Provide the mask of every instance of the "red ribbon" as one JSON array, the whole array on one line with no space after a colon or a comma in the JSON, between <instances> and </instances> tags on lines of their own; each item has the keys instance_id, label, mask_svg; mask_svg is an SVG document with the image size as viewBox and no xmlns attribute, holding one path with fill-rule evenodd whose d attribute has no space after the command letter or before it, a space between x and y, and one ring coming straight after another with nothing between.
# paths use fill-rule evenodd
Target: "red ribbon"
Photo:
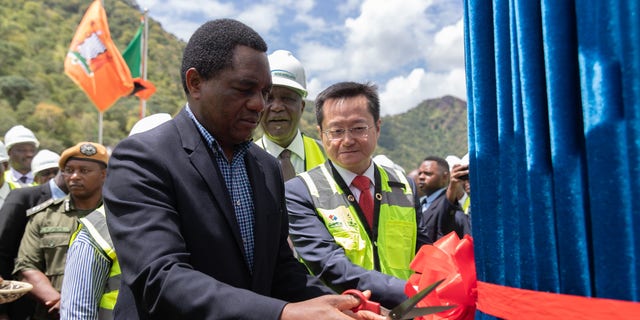
<instances>
[{"instance_id":1,"label":"red ribbon","mask_svg":"<svg viewBox=\"0 0 640 320\"><path fill-rule=\"evenodd\" d=\"M446 319L465 320L474 320L476 308L484 313L503 319L525 318L530 319L569 319L573 318L590 319L631 319L640 316L640 303L609 299L593 298L520 289L477 281L473 248L473 239L468 235L461 239L453 232L430 245L425 245L419 251L410 266L415 272L409 279L404 292L409 296L413 296L420 290L441 279L446 279L436 289L419 303L418 307L449 305L456 305L457 307L440 313L424 316L417 319L430 320Z\"/></svg>"}]
</instances>

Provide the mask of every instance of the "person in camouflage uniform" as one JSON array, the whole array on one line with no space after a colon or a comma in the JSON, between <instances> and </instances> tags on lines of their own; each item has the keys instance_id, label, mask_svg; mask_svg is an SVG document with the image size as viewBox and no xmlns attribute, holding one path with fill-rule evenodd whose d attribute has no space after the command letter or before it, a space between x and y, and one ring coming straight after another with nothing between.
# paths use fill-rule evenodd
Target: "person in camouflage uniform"
<instances>
[{"instance_id":1,"label":"person in camouflage uniform","mask_svg":"<svg viewBox=\"0 0 640 320\"><path fill-rule=\"evenodd\" d=\"M105 147L99 144L91 142L82 142L62 152L59 165L70 193L64 198L56 200L49 200L28 210L29 219L23 236L15 263L14 276L32 284L35 288L29 293L39 302L35 312L34 319L54 319L59 317L60 293L63 281L66 257L71 235L75 232L78 226L78 218L86 215L102 205L102 186L106 177L106 171L108 160L108 154Z\"/></svg>"}]
</instances>

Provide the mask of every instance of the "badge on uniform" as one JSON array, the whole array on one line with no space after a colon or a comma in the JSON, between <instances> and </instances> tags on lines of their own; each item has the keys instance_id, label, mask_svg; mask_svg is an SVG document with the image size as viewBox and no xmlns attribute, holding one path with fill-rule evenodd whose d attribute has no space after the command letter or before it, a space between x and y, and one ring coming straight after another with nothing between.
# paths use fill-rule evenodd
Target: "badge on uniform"
<instances>
[{"instance_id":1,"label":"badge on uniform","mask_svg":"<svg viewBox=\"0 0 640 320\"><path fill-rule=\"evenodd\" d=\"M87 143L80 146L80 152L84 155L89 157L95 155L97 152L97 150L94 145Z\"/></svg>"}]
</instances>

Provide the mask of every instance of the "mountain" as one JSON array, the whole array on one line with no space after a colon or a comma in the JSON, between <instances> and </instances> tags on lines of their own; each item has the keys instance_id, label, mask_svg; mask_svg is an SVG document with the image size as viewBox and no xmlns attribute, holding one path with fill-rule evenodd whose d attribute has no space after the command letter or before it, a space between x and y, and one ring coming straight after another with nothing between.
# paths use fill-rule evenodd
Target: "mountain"
<instances>
[{"instance_id":1,"label":"mountain","mask_svg":"<svg viewBox=\"0 0 640 320\"><path fill-rule=\"evenodd\" d=\"M87 0L52 0L30 1L0 0L0 64L0 135L16 124L22 124L32 129L41 142L41 147L59 152L79 141L98 141L98 111L82 91L64 73L64 59L76 29L91 1ZM466 127L467 123L465 102L454 97L446 96L439 99L426 100L405 113L382 118L382 132L376 153L386 155L409 171L417 166L421 159L428 155L444 156L454 154L460 157L466 153L467 145ZM174 115L184 104L185 98L180 79L179 67L185 43L163 29L159 22L149 19L148 49L148 79L153 82L158 91L147 101L147 113L166 112ZM140 9L135 0L103 0L113 40L120 51L124 50L135 34L139 25ZM140 105L136 97L124 97L103 114L103 144L113 146L126 135L139 116ZM309 101L302 118L301 130L317 138L314 103Z\"/></svg>"},{"instance_id":2,"label":"mountain","mask_svg":"<svg viewBox=\"0 0 640 320\"><path fill-rule=\"evenodd\" d=\"M75 31L91 1L87 0L52 0L30 1L0 0L0 14L3 18L0 24L0 119L0 133L4 133L12 126L19 123L32 129L41 142L41 148L46 148L59 152L79 141L98 141L98 111L83 92L64 72L64 60ZM162 29L161 25L151 19L149 26L148 77L158 89L147 103L147 110L153 113L162 112L175 113L184 103L184 95L180 81L179 67L185 43ZM103 0L106 11L112 38L120 51L124 50L137 31L141 14L136 5L120 0ZM122 98L103 114L103 144L111 146L127 135L131 127L139 117L140 105L136 97Z\"/></svg>"}]
</instances>

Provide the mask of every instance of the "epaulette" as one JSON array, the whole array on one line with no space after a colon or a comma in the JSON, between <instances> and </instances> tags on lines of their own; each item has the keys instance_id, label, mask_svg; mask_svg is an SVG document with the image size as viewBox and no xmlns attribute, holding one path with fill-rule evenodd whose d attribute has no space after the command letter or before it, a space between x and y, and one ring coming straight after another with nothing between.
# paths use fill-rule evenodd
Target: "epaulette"
<instances>
[{"instance_id":1,"label":"epaulette","mask_svg":"<svg viewBox=\"0 0 640 320\"><path fill-rule=\"evenodd\" d=\"M45 209L53 204L57 204L63 201L64 201L65 198L56 199L50 198L44 202L37 205L31 208L26 211L26 216L29 217Z\"/></svg>"}]
</instances>

